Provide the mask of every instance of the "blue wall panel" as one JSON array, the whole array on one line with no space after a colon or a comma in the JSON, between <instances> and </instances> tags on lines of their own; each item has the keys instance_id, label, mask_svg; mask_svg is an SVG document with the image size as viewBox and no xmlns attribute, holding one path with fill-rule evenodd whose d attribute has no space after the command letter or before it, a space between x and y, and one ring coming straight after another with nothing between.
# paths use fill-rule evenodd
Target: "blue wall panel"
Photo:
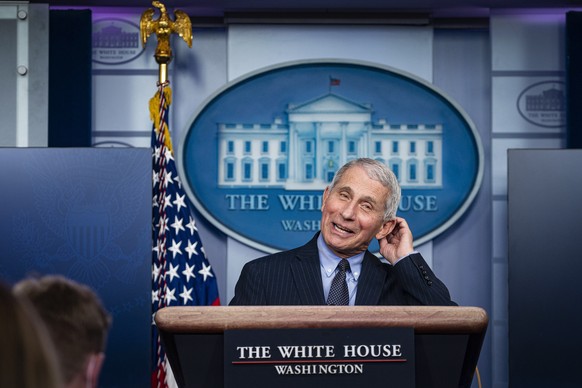
<instances>
[{"instance_id":1,"label":"blue wall panel","mask_svg":"<svg viewBox=\"0 0 582 388\"><path fill-rule=\"evenodd\" d=\"M100 387L144 387L149 385L150 365L151 279L151 155L149 149L49 148L0 148L0 179L2 186L0 193L0 278L10 284L28 276L38 274L61 274L91 286L99 295L113 318L104 367L100 380Z\"/></svg>"}]
</instances>

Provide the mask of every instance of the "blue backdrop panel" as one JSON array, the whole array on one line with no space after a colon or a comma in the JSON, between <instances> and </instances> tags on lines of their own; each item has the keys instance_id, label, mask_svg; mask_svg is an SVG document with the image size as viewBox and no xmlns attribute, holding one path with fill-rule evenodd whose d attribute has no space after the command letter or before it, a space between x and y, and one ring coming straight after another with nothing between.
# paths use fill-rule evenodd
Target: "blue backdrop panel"
<instances>
[{"instance_id":1,"label":"blue backdrop panel","mask_svg":"<svg viewBox=\"0 0 582 388\"><path fill-rule=\"evenodd\" d=\"M578 284L582 268L580 257L580 237L582 233L582 169L582 150L567 149L509 149L508 154L508 254L509 382L511 387L545 388L550 387L571 388L580 387L580 367L582 360L580 349L582 342L582 313L580 306L582 291Z\"/></svg>"},{"instance_id":2,"label":"blue backdrop panel","mask_svg":"<svg viewBox=\"0 0 582 388\"><path fill-rule=\"evenodd\" d=\"M150 149L48 148L0 148L0 179L3 183L0 192L0 244L0 277L10 284L30 275L58 273L91 286L100 296L113 319L100 386L105 387L144 387L149 385L151 298L151 156Z\"/></svg>"}]
</instances>

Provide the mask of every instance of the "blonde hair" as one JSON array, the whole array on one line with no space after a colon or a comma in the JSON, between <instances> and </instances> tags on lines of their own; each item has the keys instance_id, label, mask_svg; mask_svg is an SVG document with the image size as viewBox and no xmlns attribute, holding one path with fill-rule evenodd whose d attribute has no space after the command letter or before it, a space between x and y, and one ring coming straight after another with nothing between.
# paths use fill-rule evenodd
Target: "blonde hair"
<instances>
[{"instance_id":1,"label":"blonde hair","mask_svg":"<svg viewBox=\"0 0 582 388\"><path fill-rule=\"evenodd\" d=\"M2 319L0 319L0 334L3 338L0 348L0 387L43 388L58 388L62 386L54 348L47 331L42 322L28 302L14 295L6 285L0 283L0 309L2 313Z\"/></svg>"}]
</instances>

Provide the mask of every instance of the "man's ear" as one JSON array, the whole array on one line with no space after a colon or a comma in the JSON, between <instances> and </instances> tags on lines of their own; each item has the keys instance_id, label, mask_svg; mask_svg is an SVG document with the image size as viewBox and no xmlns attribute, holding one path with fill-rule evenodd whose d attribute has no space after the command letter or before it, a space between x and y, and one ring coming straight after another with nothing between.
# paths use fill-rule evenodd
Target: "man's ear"
<instances>
[{"instance_id":1,"label":"man's ear","mask_svg":"<svg viewBox=\"0 0 582 388\"><path fill-rule=\"evenodd\" d=\"M391 233L394 228L396 224L396 220L394 219L390 219L392 220L384 221L380 230L376 235L376 239L380 240L384 238Z\"/></svg>"},{"instance_id":2,"label":"man's ear","mask_svg":"<svg viewBox=\"0 0 582 388\"><path fill-rule=\"evenodd\" d=\"M321 208L320 210L323 210L326 201L329 196L329 192L330 192L329 186L327 186L324 191L323 196L323 198Z\"/></svg>"},{"instance_id":3,"label":"man's ear","mask_svg":"<svg viewBox=\"0 0 582 388\"><path fill-rule=\"evenodd\" d=\"M102 367L105 358L105 354L101 352L102 353L95 353L89 356L89 359L85 370L86 376L86 381L90 382L89 386L94 387L98 387L98 380Z\"/></svg>"}]
</instances>

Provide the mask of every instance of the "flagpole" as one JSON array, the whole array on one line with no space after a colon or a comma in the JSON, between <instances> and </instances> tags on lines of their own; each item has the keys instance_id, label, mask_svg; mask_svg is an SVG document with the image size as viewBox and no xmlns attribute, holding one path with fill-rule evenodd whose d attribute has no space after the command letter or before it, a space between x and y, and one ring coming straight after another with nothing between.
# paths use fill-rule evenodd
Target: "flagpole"
<instances>
[{"instance_id":1,"label":"flagpole","mask_svg":"<svg viewBox=\"0 0 582 388\"><path fill-rule=\"evenodd\" d=\"M172 34L179 34L191 48L192 40L192 30L190 18L183 12L178 10L174 11L175 21L169 18L165 5L158 1L153 1L152 5L160 11L160 17L155 21L153 17L156 10L150 8L143 13L140 19L140 37L145 47L148 37L153 33L157 38L157 44L154 57L159 67L158 90L149 103L150 117L152 121L156 139L156 144L160 144L159 150L154 151L154 157L160 170L157 175L164 178L154 182L154 197L158 212L154 219L158 221L154 228L154 240L156 244L154 248L153 271L157 276L152 287L152 300L154 312L168 305L168 288L166 276L167 262L167 243L166 232L168 221L166 210L167 186L169 182L165 179L169 174L166 170L172 151L170 133L168 127L167 113L171 102L171 91L168 78L168 65L172 59L170 40ZM154 371L151 378L151 386L163 388L168 386L168 372L166 368L166 356L163 350L159 335L154 325L153 330L153 347L155 355Z\"/></svg>"}]
</instances>

